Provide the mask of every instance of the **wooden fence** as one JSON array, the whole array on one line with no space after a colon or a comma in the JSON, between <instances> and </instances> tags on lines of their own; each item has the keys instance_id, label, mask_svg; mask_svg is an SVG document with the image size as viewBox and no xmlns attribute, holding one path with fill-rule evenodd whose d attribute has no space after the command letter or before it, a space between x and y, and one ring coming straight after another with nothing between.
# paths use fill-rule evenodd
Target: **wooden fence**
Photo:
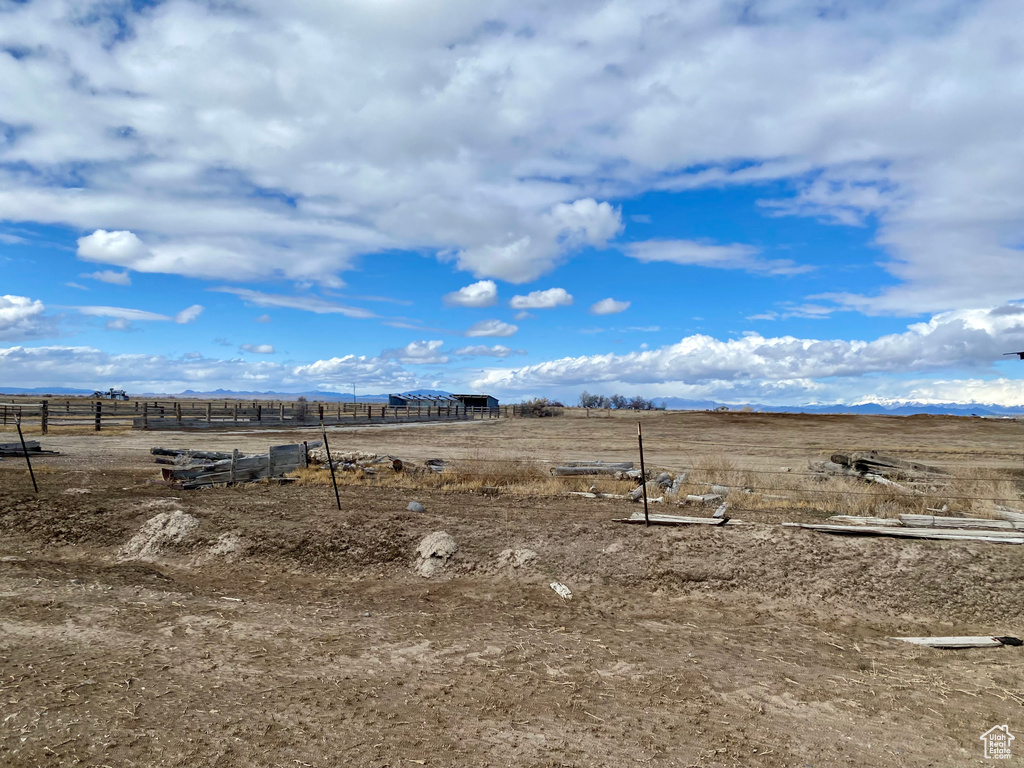
<instances>
[{"instance_id":1,"label":"wooden fence","mask_svg":"<svg viewBox=\"0 0 1024 768\"><path fill-rule=\"evenodd\" d=\"M318 426L321 420L328 425L490 419L519 415L517 406L503 406L496 408L469 408L458 405L426 405L407 407L394 407L381 403L359 403L292 401L195 400L187 399L157 400L141 399L122 401L75 398L54 398L32 401L13 398L8 402L0 403L0 429L14 426L16 418L20 417L25 428L47 434L51 429L71 428L98 431L105 429L245 429L311 427Z\"/></svg>"}]
</instances>

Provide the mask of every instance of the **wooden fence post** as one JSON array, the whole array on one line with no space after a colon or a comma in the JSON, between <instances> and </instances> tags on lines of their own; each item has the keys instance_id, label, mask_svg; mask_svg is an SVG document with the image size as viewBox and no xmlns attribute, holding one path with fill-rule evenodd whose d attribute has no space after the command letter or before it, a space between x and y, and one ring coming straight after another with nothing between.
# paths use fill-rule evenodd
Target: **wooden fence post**
<instances>
[{"instance_id":1,"label":"wooden fence post","mask_svg":"<svg viewBox=\"0 0 1024 768\"><path fill-rule=\"evenodd\" d=\"M44 401L41 404L40 413L41 431L44 436L48 433L48 402Z\"/></svg>"},{"instance_id":2,"label":"wooden fence post","mask_svg":"<svg viewBox=\"0 0 1024 768\"><path fill-rule=\"evenodd\" d=\"M95 431L99 432L101 429L102 403L99 401L95 401Z\"/></svg>"},{"instance_id":3,"label":"wooden fence post","mask_svg":"<svg viewBox=\"0 0 1024 768\"><path fill-rule=\"evenodd\" d=\"M148 409L149 405L148 402L144 402L143 405L142 416L143 428L144 430L149 428L148 419Z\"/></svg>"},{"instance_id":4,"label":"wooden fence post","mask_svg":"<svg viewBox=\"0 0 1024 768\"><path fill-rule=\"evenodd\" d=\"M180 402L176 401L174 404L175 417L178 424L180 426L182 422L182 410Z\"/></svg>"},{"instance_id":5,"label":"wooden fence post","mask_svg":"<svg viewBox=\"0 0 1024 768\"><path fill-rule=\"evenodd\" d=\"M233 406L233 420L236 425L238 421L238 403L236 400Z\"/></svg>"},{"instance_id":6,"label":"wooden fence post","mask_svg":"<svg viewBox=\"0 0 1024 768\"><path fill-rule=\"evenodd\" d=\"M256 412L257 422L262 422L262 405L257 403L256 408Z\"/></svg>"}]
</instances>

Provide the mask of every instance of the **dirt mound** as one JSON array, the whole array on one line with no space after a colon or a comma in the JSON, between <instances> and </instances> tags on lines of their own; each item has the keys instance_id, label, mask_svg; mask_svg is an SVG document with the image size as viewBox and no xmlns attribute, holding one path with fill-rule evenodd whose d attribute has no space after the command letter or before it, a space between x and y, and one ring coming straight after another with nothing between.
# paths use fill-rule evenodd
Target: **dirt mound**
<instances>
[{"instance_id":1,"label":"dirt mound","mask_svg":"<svg viewBox=\"0 0 1024 768\"><path fill-rule=\"evenodd\" d=\"M118 552L118 558L122 560L154 560L168 547L179 544L189 537L199 527L199 519L180 510L169 513L161 513L148 520L132 538Z\"/></svg>"},{"instance_id":2,"label":"dirt mound","mask_svg":"<svg viewBox=\"0 0 1024 768\"><path fill-rule=\"evenodd\" d=\"M499 553L497 563L501 567L521 568L531 563L537 559L538 555L534 550L528 549L507 549Z\"/></svg>"},{"instance_id":3,"label":"dirt mound","mask_svg":"<svg viewBox=\"0 0 1024 768\"><path fill-rule=\"evenodd\" d=\"M201 565L217 560L224 562L234 562L244 555L251 545L249 541L245 539L237 532L228 532L220 535L214 544L197 555L193 560L193 565Z\"/></svg>"},{"instance_id":4,"label":"dirt mound","mask_svg":"<svg viewBox=\"0 0 1024 768\"><path fill-rule=\"evenodd\" d=\"M415 572L427 579L441 572L447 563L459 548L456 542L446 531L435 531L423 538L416 550L419 559L415 566Z\"/></svg>"}]
</instances>

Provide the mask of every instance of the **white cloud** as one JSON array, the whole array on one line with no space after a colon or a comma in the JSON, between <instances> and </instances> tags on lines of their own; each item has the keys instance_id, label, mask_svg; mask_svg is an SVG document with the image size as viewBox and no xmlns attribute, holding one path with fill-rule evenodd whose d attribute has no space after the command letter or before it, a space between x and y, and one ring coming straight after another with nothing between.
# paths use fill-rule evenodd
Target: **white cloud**
<instances>
[{"instance_id":1,"label":"white cloud","mask_svg":"<svg viewBox=\"0 0 1024 768\"><path fill-rule=\"evenodd\" d=\"M77 252L79 257L85 260L103 263L109 263L130 266L141 258L149 256L149 251L138 237L130 231L108 231L98 228L93 234L79 238ZM115 273L108 271L88 275L101 280L97 275L110 275Z\"/></svg>"},{"instance_id":2,"label":"white cloud","mask_svg":"<svg viewBox=\"0 0 1024 768\"><path fill-rule=\"evenodd\" d=\"M131 322L124 318L115 318L108 321L105 325L105 330L112 331L127 332L133 330L134 328Z\"/></svg>"},{"instance_id":3,"label":"white cloud","mask_svg":"<svg viewBox=\"0 0 1024 768\"><path fill-rule=\"evenodd\" d=\"M703 385L729 386L736 382L773 382L816 381L836 377L860 377L878 373L900 374L970 368L989 369L1008 350L1024 349L1024 309L1018 304L990 310L959 310L935 315L928 321L910 325L905 332L883 336L871 341L762 336L753 332L738 339L720 340L704 335L689 336L674 344L647 351L565 358L514 369L494 369L472 383L474 387L531 392L544 387L584 386L612 382L640 385L679 386Z\"/></svg>"},{"instance_id":4,"label":"white cloud","mask_svg":"<svg viewBox=\"0 0 1024 768\"><path fill-rule=\"evenodd\" d=\"M512 308L521 310L554 308L558 306L568 306L573 304L573 297L565 289L557 287L541 291L540 290L531 292L527 295L515 295L509 303Z\"/></svg>"},{"instance_id":5,"label":"white cloud","mask_svg":"<svg viewBox=\"0 0 1024 768\"><path fill-rule=\"evenodd\" d=\"M479 308L494 306L497 302L497 284L491 280L482 280L462 288L457 291L449 293L444 296L444 303L449 306L457 306Z\"/></svg>"},{"instance_id":6,"label":"white cloud","mask_svg":"<svg viewBox=\"0 0 1024 768\"><path fill-rule=\"evenodd\" d=\"M274 346L270 344L242 344L240 348L242 350L254 354L274 354L275 350Z\"/></svg>"},{"instance_id":7,"label":"white cloud","mask_svg":"<svg viewBox=\"0 0 1024 768\"><path fill-rule=\"evenodd\" d=\"M45 308L43 302L25 296L9 295L0 295L0 340L9 341L18 341L51 336L56 332L52 319L44 316Z\"/></svg>"},{"instance_id":8,"label":"white cloud","mask_svg":"<svg viewBox=\"0 0 1024 768\"><path fill-rule=\"evenodd\" d=\"M276 294L269 294L249 289L225 287L218 287L209 290L236 295L250 305L261 307L274 307L294 309L321 314L339 314L356 319L369 319L379 317L374 312L360 308L340 304L315 297L292 296Z\"/></svg>"},{"instance_id":9,"label":"white cloud","mask_svg":"<svg viewBox=\"0 0 1024 768\"><path fill-rule=\"evenodd\" d=\"M514 315L514 319L518 321L534 317L534 315L527 311L523 310L523 311L518 312Z\"/></svg>"},{"instance_id":10,"label":"white cloud","mask_svg":"<svg viewBox=\"0 0 1024 768\"><path fill-rule=\"evenodd\" d=\"M92 273L86 273L79 275L84 278L88 278L111 284L123 286L131 286L131 280L130 273L126 271L119 272L111 270L103 270Z\"/></svg>"},{"instance_id":11,"label":"white cloud","mask_svg":"<svg viewBox=\"0 0 1024 768\"><path fill-rule=\"evenodd\" d=\"M449 361L448 356L442 352L443 341L437 340L429 341L414 341L401 348L382 350L381 357L385 359L392 359L403 364L443 364Z\"/></svg>"},{"instance_id":12,"label":"white cloud","mask_svg":"<svg viewBox=\"0 0 1024 768\"><path fill-rule=\"evenodd\" d=\"M488 356L500 358L505 358L514 355L525 355L527 351L522 349L514 350L506 346L500 344L491 346L481 345L472 345L456 349L452 351L452 355L469 357L474 356Z\"/></svg>"},{"instance_id":13,"label":"white cloud","mask_svg":"<svg viewBox=\"0 0 1024 768\"><path fill-rule=\"evenodd\" d=\"M76 306L71 308L84 315L98 317L119 318L130 322L135 321L172 321L171 316L140 309L105 306Z\"/></svg>"},{"instance_id":14,"label":"white cloud","mask_svg":"<svg viewBox=\"0 0 1024 768\"><path fill-rule=\"evenodd\" d=\"M656 239L630 243L622 246L622 250L629 256L645 263L658 262L738 270L775 275L790 275L809 271L813 267L801 266L789 259L758 259L760 249L744 244L719 245L689 240L674 240Z\"/></svg>"},{"instance_id":15,"label":"white cloud","mask_svg":"<svg viewBox=\"0 0 1024 768\"><path fill-rule=\"evenodd\" d=\"M174 317L174 322L180 324L187 324L193 322L204 310L204 306L196 304L198 305L193 305L177 313Z\"/></svg>"},{"instance_id":16,"label":"white cloud","mask_svg":"<svg viewBox=\"0 0 1024 768\"><path fill-rule=\"evenodd\" d=\"M272 319L269 314L264 314L254 319L254 322L265 323L271 323Z\"/></svg>"},{"instance_id":17,"label":"white cloud","mask_svg":"<svg viewBox=\"0 0 1024 768\"><path fill-rule=\"evenodd\" d=\"M516 325L497 320L484 320L476 323L466 330L463 335L467 337L508 337L513 335L519 330Z\"/></svg>"},{"instance_id":18,"label":"white cloud","mask_svg":"<svg viewBox=\"0 0 1024 768\"><path fill-rule=\"evenodd\" d=\"M766 2L610 0L601 4L497 2L401 6L244 1L239 3L167 3L134 11L123 4L91 4L85 24L80 2L6 4L0 47L18 46L33 55L2 58L3 122L27 128L6 141L0 179L0 220L59 224L90 232L81 248L83 259L143 271L237 280L275 277L331 283L361 255L406 248L441 254L481 277L531 281L584 247L601 247L621 229L621 214L605 202L647 192L788 180L764 211L855 224L877 221L884 263L896 284L877 295L846 296L848 306L892 314L994 304L1024 296L1020 243L1024 241L1024 147L1024 58L1017 55L1024 5L1014 0L823 4L796 0Z\"/></svg>"},{"instance_id":19,"label":"white cloud","mask_svg":"<svg viewBox=\"0 0 1024 768\"><path fill-rule=\"evenodd\" d=\"M204 307L200 305L192 305L173 316L140 309L106 306L75 306L71 308L86 316L113 318L121 320L127 323L138 321L147 322L174 322L178 324L186 324L195 320L203 311ZM121 324L108 324L108 329L115 330L127 330L129 326L121 322Z\"/></svg>"},{"instance_id":20,"label":"white cloud","mask_svg":"<svg viewBox=\"0 0 1024 768\"><path fill-rule=\"evenodd\" d=\"M594 303L590 308L590 313L596 315L607 315L620 313L631 307L631 302L627 301L620 301L613 298L607 298Z\"/></svg>"},{"instance_id":21,"label":"white cloud","mask_svg":"<svg viewBox=\"0 0 1024 768\"><path fill-rule=\"evenodd\" d=\"M91 347L46 346L34 348L16 346L0 349L0 372L3 382L17 382L19 387L51 386L58 382L63 386L90 388L106 383L127 388L131 392L173 393L188 389L206 391L214 389L300 391L316 388L349 392L353 383L365 392L405 391L429 384L416 378L394 361L378 358L349 355L295 366L264 360L254 361L239 357L229 360L205 357L191 353L178 357L144 354L113 354Z\"/></svg>"}]
</instances>

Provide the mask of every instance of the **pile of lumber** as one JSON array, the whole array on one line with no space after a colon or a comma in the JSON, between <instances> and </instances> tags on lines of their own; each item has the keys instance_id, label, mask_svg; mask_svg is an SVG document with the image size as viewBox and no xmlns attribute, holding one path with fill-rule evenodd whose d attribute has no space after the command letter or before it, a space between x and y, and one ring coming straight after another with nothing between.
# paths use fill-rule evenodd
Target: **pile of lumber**
<instances>
[{"instance_id":1,"label":"pile of lumber","mask_svg":"<svg viewBox=\"0 0 1024 768\"><path fill-rule=\"evenodd\" d=\"M832 516L826 524L783 523L784 527L803 528L833 534L866 535L943 540L959 540L982 541L994 543L1024 544L1024 520L953 517L931 515L903 514L896 519L849 516Z\"/></svg>"},{"instance_id":2,"label":"pile of lumber","mask_svg":"<svg viewBox=\"0 0 1024 768\"><path fill-rule=\"evenodd\" d=\"M276 479L283 482L287 474L307 465L307 444L270 446L267 454L243 454L236 450L231 452L203 451L188 449L153 448L151 452L156 458L156 463L174 465L161 467L161 480L155 482L177 489L188 490L224 484L228 485L266 479Z\"/></svg>"},{"instance_id":3,"label":"pile of lumber","mask_svg":"<svg viewBox=\"0 0 1024 768\"><path fill-rule=\"evenodd\" d=\"M25 447L24 451L21 442L4 443L0 443L0 457L20 457L25 456L27 450L29 457L40 456L48 456L59 455L58 451L43 450L38 441L25 441Z\"/></svg>"},{"instance_id":4,"label":"pile of lumber","mask_svg":"<svg viewBox=\"0 0 1024 768\"><path fill-rule=\"evenodd\" d=\"M832 454L829 461L809 461L809 468L814 472L825 476L829 475L857 477L866 481L888 486L907 493L918 493L925 489L932 489L949 481L950 476L948 472L939 467L911 460L880 454L876 451L841 453Z\"/></svg>"}]
</instances>

